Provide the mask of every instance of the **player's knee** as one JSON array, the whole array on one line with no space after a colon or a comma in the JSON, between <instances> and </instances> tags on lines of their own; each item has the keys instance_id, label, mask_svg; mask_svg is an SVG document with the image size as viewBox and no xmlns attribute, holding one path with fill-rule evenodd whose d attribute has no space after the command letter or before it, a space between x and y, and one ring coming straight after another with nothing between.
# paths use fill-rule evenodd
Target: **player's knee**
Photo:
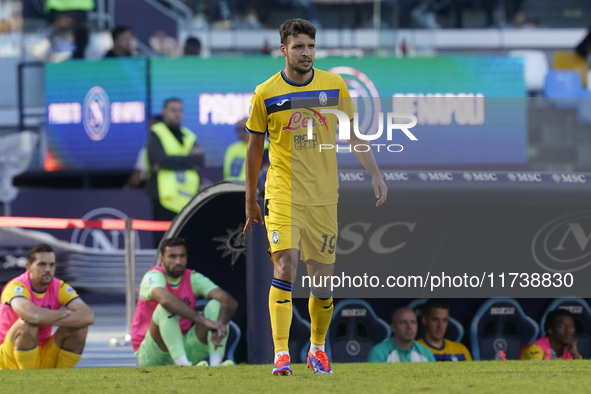
<instances>
[{"instance_id":1,"label":"player's knee","mask_svg":"<svg viewBox=\"0 0 591 394\"><path fill-rule=\"evenodd\" d=\"M221 307L221 303L218 300L212 299L207 304L204 309L204 315L207 319L216 321L219 317Z\"/></svg>"},{"instance_id":2,"label":"player's knee","mask_svg":"<svg viewBox=\"0 0 591 394\"><path fill-rule=\"evenodd\" d=\"M72 335L76 338L81 340L85 340L87 338L88 332L88 327L84 327L73 331Z\"/></svg>"},{"instance_id":3,"label":"player's knee","mask_svg":"<svg viewBox=\"0 0 591 394\"><path fill-rule=\"evenodd\" d=\"M37 335L39 331L39 327L35 325L29 323L22 319L19 319L14 323L15 327L14 329L16 334L22 334L34 336Z\"/></svg>"},{"instance_id":4,"label":"player's knee","mask_svg":"<svg viewBox=\"0 0 591 394\"><path fill-rule=\"evenodd\" d=\"M153 322L158 326L159 326L161 322L171 318L175 316L175 314L174 314L169 311L163 306L160 304L158 304L153 313L152 318Z\"/></svg>"}]
</instances>

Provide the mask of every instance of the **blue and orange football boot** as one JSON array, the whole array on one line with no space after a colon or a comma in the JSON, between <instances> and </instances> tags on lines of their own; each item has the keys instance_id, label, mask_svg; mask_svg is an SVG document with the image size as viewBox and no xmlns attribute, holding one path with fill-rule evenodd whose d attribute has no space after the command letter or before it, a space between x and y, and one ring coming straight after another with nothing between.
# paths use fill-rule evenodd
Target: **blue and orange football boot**
<instances>
[{"instance_id":1,"label":"blue and orange football boot","mask_svg":"<svg viewBox=\"0 0 591 394\"><path fill-rule=\"evenodd\" d=\"M292 375L292 372L290 360L290 355L288 354L284 354L279 356L276 362L275 362L272 374L276 376L288 376Z\"/></svg>"},{"instance_id":2,"label":"blue and orange football boot","mask_svg":"<svg viewBox=\"0 0 591 394\"><path fill-rule=\"evenodd\" d=\"M310 350L308 353L307 362L309 368L313 370L314 373L323 374L332 374L332 369L331 369L327 354L321 350L317 350L315 354L312 354Z\"/></svg>"}]
</instances>

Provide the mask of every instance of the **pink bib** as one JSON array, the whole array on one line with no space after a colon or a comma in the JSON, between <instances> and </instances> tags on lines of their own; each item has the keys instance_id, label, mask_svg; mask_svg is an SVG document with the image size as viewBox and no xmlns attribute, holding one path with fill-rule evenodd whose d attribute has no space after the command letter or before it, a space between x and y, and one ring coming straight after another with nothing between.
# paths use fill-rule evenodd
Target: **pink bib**
<instances>
[{"instance_id":1,"label":"pink bib","mask_svg":"<svg viewBox=\"0 0 591 394\"><path fill-rule=\"evenodd\" d=\"M146 301L142 300L138 296L138 300L132 325L131 334L134 351L138 350L145 336L151 321L153 313L158 304L155 300ZM191 278L192 270L185 269L178 286L175 290L167 281L166 285L166 289L178 297L191 307L195 309L196 299L191 286ZM192 326L193 322L182 317L179 320L183 336L187 333ZM164 274L163 268L159 266L151 269L148 271L157 270Z\"/></svg>"},{"instance_id":2,"label":"pink bib","mask_svg":"<svg viewBox=\"0 0 591 394\"><path fill-rule=\"evenodd\" d=\"M9 283L13 281L23 283L28 290L30 295L30 299L36 306L53 310L58 310L61 306L59 299L59 293L60 279L54 278L47 288L42 298L38 298L34 293L31 284L28 271L10 281ZM19 318L19 317L9 305L2 304L0 307L0 344L3 343L8 331ZM39 326L39 338L38 345L42 347L52 334L52 325Z\"/></svg>"},{"instance_id":3,"label":"pink bib","mask_svg":"<svg viewBox=\"0 0 591 394\"><path fill-rule=\"evenodd\" d=\"M542 350L544 354L551 348L549 338L548 336L540 338L532 343L527 345L522 348L521 353L519 359L521 359L524 350L529 346L534 344L539 346ZM564 350L561 359L566 360L570 360L574 359L573 355L569 352L566 350Z\"/></svg>"}]
</instances>

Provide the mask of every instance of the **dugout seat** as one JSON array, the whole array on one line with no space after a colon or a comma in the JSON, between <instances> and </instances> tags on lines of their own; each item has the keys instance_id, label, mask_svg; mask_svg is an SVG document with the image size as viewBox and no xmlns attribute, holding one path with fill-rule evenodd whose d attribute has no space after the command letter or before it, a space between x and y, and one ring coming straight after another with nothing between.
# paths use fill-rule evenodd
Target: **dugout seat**
<instances>
[{"instance_id":1,"label":"dugout seat","mask_svg":"<svg viewBox=\"0 0 591 394\"><path fill-rule=\"evenodd\" d=\"M522 347L538 338L539 326L535 321L526 315L517 301L511 298L494 298L486 301L477 311L472 321L470 333L471 337L471 349L474 360L494 360L498 351L504 351L507 359L517 360Z\"/></svg>"},{"instance_id":2,"label":"dugout seat","mask_svg":"<svg viewBox=\"0 0 591 394\"><path fill-rule=\"evenodd\" d=\"M377 316L371 306L367 301L360 299L346 299L339 302L334 308L332 320L327 333L326 352L331 362L366 362L369 352L374 345L390 337L391 333L389 325Z\"/></svg>"},{"instance_id":3,"label":"dugout seat","mask_svg":"<svg viewBox=\"0 0 591 394\"><path fill-rule=\"evenodd\" d=\"M591 327L591 309L587 302L583 299L574 297L570 298L566 297L556 299L548 306L540 322L541 336L546 336L544 325L548 314L555 309L564 309L568 310L574 315L575 321L575 337L577 341L577 345L579 352L584 359L589 359L591 356L591 343L590 339Z\"/></svg>"},{"instance_id":4,"label":"dugout seat","mask_svg":"<svg viewBox=\"0 0 591 394\"><path fill-rule=\"evenodd\" d=\"M224 360L230 360L236 363L234 358L234 354L240 340L241 336L241 330L237 324L230 320L229 324L228 341L227 339L226 350ZM196 303L196 308L198 311L202 311L210 300L200 299Z\"/></svg>"},{"instance_id":5,"label":"dugout seat","mask_svg":"<svg viewBox=\"0 0 591 394\"><path fill-rule=\"evenodd\" d=\"M455 319L450 315L447 329L445 334L445 338L452 341L459 342L463 339L464 333L464 329L462 325ZM418 331L417 338L424 338L424 325L422 324L423 308L424 305L427 301L427 299L423 298L421 299L416 299L411 302L407 305L408 308L413 310L417 316L418 324Z\"/></svg>"},{"instance_id":6,"label":"dugout seat","mask_svg":"<svg viewBox=\"0 0 591 394\"><path fill-rule=\"evenodd\" d=\"M579 103L579 99L583 94L583 90L579 74L573 71L551 71L546 74L544 90L543 94L549 102L559 108L570 109L576 109Z\"/></svg>"},{"instance_id":7,"label":"dugout seat","mask_svg":"<svg viewBox=\"0 0 591 394\"><path fill-rule=\"evenodd\" d=\"M288 345L291 350L291 363L305 363L307 359L307 353L310 343L310 322L304 319L300 314L294 304L293 309L293 314L292 323L290 329L290 335Z\"/></svg>"}]
</instances>

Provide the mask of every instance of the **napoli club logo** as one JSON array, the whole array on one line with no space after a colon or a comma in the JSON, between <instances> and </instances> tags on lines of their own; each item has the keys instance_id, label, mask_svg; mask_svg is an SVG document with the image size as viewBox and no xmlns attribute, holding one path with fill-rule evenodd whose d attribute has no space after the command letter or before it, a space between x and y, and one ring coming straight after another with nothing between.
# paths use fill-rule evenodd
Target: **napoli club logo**
<instances>
[{"instance_id":1,"label":"napoli club logo","mask_svg":"<svg viewBox=\"0 0 591 394\"><path fill-rule=\"evenodd\" d=\"M110 101L108 96L104 89L98 86L95 86L88 91L84 100L83 107L83 123L85 131L91 140L96 141L102 140L108 132L110 124Z\"/></svg>"}]
</instances>

